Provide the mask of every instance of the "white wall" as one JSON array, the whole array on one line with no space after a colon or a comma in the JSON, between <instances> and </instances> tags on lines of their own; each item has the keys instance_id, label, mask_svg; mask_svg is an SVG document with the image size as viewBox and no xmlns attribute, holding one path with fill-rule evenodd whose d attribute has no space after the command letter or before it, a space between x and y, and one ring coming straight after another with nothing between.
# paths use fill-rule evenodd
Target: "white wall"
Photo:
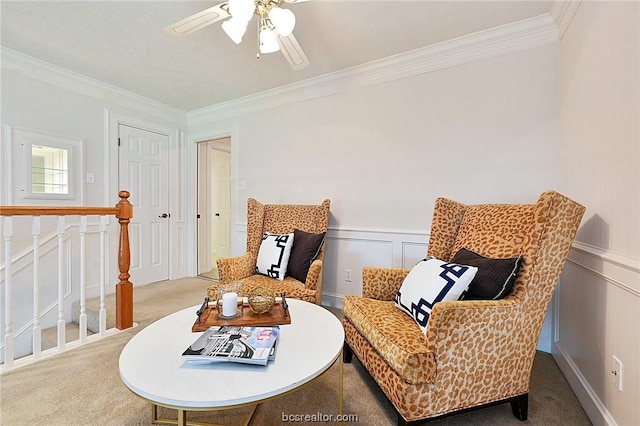
<instances>
[{"instance_id":1,"label":"white wall","mask_svg":"<svg viewBox=\"0 0 640 426\"><path fill-rule=\"evenodd\" d=\"M186 156L182 153L187 125L186 113L166 107L82 76L10 51L2 50L2 103L0 161L0 205L48 204L39 200L22 199L18 193L21 163L15 159L16 149L12 144L11 129L23 129L69 137L84 141L84 171L94 173L95 184L84 183L84 206L113 206L119 201L118 190L117 181L117 124L119 120L149 128L165 130L173 136L171 172L175 175L169 180L176 185L172 190L175 219L184 221L186 180L182 178L184 174ZM16 355L29 353L31 333L28 325L32 318L33 283L30 252L14 264L12 281L15 303L13 330L16 335ZM43 248L41 295L42 314L49 312L42 320L42 328L53 326L56 320L57 274L49 272L52 264L56 270L57 247L54 241ZM97 219L90 217L88 234L87 297L98 296L100 277L97 259L99 241ZM118 280L117 256L119 224L111 217L108 228L107 293L112 293ZM177 255L171 257L173 278L186 276L186 238L182 237L180 223L172 228L175 244L170 247ZM30 217L15 217L13 228L12 255L32 246ZM67 281L65 315L67 320L71 321L71 303L79 299L79 275L77 264L66 262L64 274ZM73 256L77 256L78 238L77 217L68 217L69 231L65 248ZM46 217L42 219L41 237L43 242L56 231L56 218ZM0 303L4 312L4 266L0 271ZM0 345L4 339L4 313L0 318ZM4 243L0 248L0 258L4 261ZM131 281L136 283L136 276L132 273ZM62 206L71 204L63 199Z\"/></svg>"},{"instance_id":2,"label":"white wall","mask_svg":"<svg viewBox=\"0 0 640 426\"><path fill-rule=\"evenodd\" d=\"M433 203L437 196L446 196L464 202L532 202L544 189L555 188L586 205L587 213L563 276L555 311L555 325L542 331L554 333L553 352L594 424L639 424L640 294L640 227L639 89L638 3L583 2L569 25L560 44L532 44L530 49L492 54L373 85L364 85L353 79L330 93L318 95L326 86L314 87L314 95L258 108L253 112L199 111L189 115L189 156L183 156L178 145L172 169L183 193L173 201L184 207L184 197L192 197L195 178L195 141L228 135L232 136L232 159L235 254L244 251L246 200L250 196L265 202L319 203L324 197L333 199L325 272L325 303L339 304L341 295L360 292L360 268L365 265L409 267L426 249ZM30 63L12 68L3 59L2 88L2 123L86 138L86 170L96 172L97 183L86 190L86 205L101 205L112 196L109 186L99 184L113 164L105 162L104 141L110 137L107 122L123 116L180 130L187 127L185 115L89 84L50 70L45 74L29 72ZM611 387L609 375L611 354L619 356L625 364L624 388L621 393ZM188 239L190 250L195 251L195 199L189 198L184 238ZM6 158L0 158L2 180L6 179ZM4 183L0 193L0 205L8 202ZM344 281L344 269L352 269L353 282Z\"/></svg>"},{"instance_id":3,"label":"white wall","mask_svg":"<svg viewBox=\"0 0 640 426\"><path fill-rule=\"evenodd\" d=\"M220 124L212 114L210 122L189 128L192 135L219 134L221 128L236 129L237 134L232 143L236 160L235 178L245 183L246 189L237 192L235 223L245 223L246 198L253 197L264 202L319 203L324 198L332 198L330 227L344 229L395 229L425 232L429 229L432 206L436 196L443 195L467 202L534 201L542 190L554 187L556 179L556 96L556 47L546 46L396 81L235 117Z\"/></svg>"},{"instance_id":4,"label":"white wall","mask_svg":"<svg viewBox=\"0 0 640 426\"><path fill-rule=\"evenodd\" d=\"M587 1L580 5L560 44L559 111L559 149L558 188L586 205L585 217L561 280L557 310L557 326L553 353L594 424L640 425L640 281L640 2L595 2ZM616 390L611 380L612 358L615 354L624 363L623 391Z\"/></svg>"},{"instance_id":5,"label":"white wall","mask_svg":"<svg viewBox=\"0 0 640 426\"><path fill-rule=\"evenodd\" d=\"M435 197L444 196L468 203L485 202L534 202L543 190L555 188L557 164L556 120L557 100L557 45L548 45L384 83L283 105L218 121L215 113L205 118L199 111L197 121L190 125L190 133L195 141L226 134L232 137L232 171L235 188L233 201L235 226L233 250L236 255L245 250L246 198L252 197L266 203L320 203L325 197L332 200L324 276L323 303L341 307L342 295L361 293L361 267L371 265L409 268L425 254ZM544 330L543 349L550 350L548 325ZM353 281L345 281L345 269L352 270ZM246 189L237 189L240 181Z\"/></svg>"}]
</instances>

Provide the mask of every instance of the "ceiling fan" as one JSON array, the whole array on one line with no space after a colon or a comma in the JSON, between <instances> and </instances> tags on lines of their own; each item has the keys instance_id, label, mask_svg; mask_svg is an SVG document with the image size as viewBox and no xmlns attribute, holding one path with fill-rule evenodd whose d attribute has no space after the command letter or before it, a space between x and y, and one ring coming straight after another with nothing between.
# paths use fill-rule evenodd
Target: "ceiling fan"
<instances>
[{"instance_id":1,"label":"ceiling fan","mask_svg":"<svg viewBox=\"0 0 640 426\"><path fill-rule=\"evenodd\" d=\"M248 25L254 14L258 16L259 40L259 51L257 55L281 51L287 61L295 71L308 66L309 61L292 32L295 25L295 16L290 10L281 8L284 3L299 3L307 0L228 0L228 1L204 10L181 20L165 28L166 32L179 36L185 36L216 22L230 18L222 23L222 27L225 32L236 44L240 43Z\"/></svg>"}]
</instances>

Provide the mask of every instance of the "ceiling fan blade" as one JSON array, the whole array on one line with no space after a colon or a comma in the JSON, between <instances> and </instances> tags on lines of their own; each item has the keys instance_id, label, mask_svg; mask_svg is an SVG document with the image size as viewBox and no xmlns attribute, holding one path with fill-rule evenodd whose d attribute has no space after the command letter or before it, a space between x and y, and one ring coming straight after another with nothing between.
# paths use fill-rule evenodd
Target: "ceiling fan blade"
<instances>
[{"instance_id":1,"label":"ceiling fan blade","mask_svg":"<svg viewBox=\"0 0 640 426\"><path fill-rule=\"evenodd\" d=\"M304 68L309 65L309 61L293 34L288 35L290 36L282 36L278 35L278 41L283 55L287 61L294 70L299 70Z\"/></svg>"},{"instance_id":2,"label":"ceiling fan blade","mask_svg":"<svg viewBox=\"0 0 640 426\"><path fill-rule=\"evenodd\" d=\"M204 10L179 21L165 28L165 31L173 35L181 36L185 36L199 30L204 27L231 16L228 11L228 3L225 2Z\"/></svg>"}]
</instances>

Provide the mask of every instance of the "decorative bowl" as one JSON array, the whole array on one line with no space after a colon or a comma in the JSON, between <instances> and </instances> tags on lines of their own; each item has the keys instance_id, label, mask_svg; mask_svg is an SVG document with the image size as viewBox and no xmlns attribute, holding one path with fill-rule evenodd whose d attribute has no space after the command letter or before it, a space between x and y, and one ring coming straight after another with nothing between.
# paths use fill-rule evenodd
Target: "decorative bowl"
<instances>
[{"instance_id":1,"label":"decorative bowl","mask_svg":"<svg viewBox=\"0 0 640 426\"><path fill-rule=\"evenodd\" d=\"M273 308L275 301L275 296L274 292L270 289L265 287L256 287L249 293L248 298L248 303L250 308L254 313L259 314L263 314L269 312Z\"/></svg>"}]
</instances>

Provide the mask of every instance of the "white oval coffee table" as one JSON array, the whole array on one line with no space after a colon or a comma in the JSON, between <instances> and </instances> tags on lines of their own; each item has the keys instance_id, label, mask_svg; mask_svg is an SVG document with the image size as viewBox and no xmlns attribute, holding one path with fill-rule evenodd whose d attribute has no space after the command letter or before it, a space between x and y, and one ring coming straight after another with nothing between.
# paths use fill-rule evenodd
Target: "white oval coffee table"
<instances>
[{"instance_id":1,"label":"white oval coffee table","mask_svg":"<svg viewBox=\"0 0 640 426\"><path fill-rule=\"evenodd\" d=\"M157 419L157 406L178 409L178 424L186 425L186 411L204 411L237 408L248 405L254 405L245 424L249 421L258 403L289 393L324 373L340 357L345 334L342 325L336 316L320 306L299 300L288 300L292 324L282 325L275 359L266 366L260 366L231 363L201 364L187 364L180 355L202 333L192 333L191 328L196 318L196 312L200 306L190 307L167 316L149 325L134 336L122 350L119 361L120 376L125 385L135 394L152 403L152 422L157 423L166 423ZM340 358L339 390L338 415L342 413L342 363Z\"/></svg>"}]
</instances>

